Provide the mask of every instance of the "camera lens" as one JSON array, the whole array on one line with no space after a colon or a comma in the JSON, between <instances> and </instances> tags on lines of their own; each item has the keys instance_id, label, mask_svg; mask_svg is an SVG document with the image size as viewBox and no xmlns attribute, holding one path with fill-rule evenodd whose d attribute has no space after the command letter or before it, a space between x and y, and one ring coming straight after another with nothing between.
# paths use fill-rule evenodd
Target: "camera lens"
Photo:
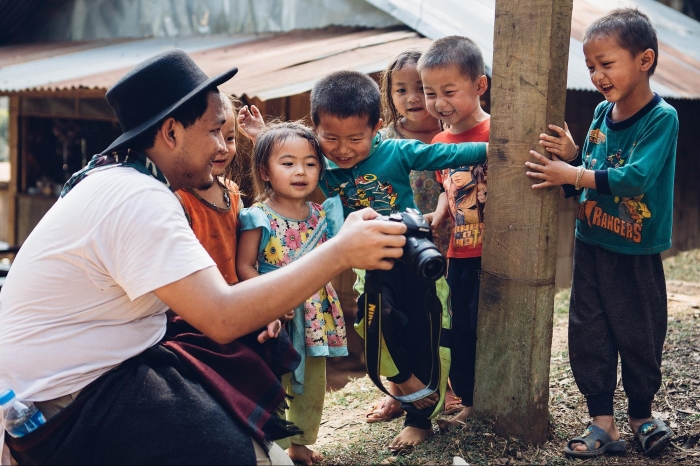
<instances>
[{"instance_id":1,"label":"camera lens","mask_svg":"<svg viewBox=\"0 0 700 466\"><path fill-rule=\"evenodd\" d=\"M407 241L404 250L404 260L412 271L418 275L435 281L445 274L446 261L444 257L433 243L427 239L423 238L407 237Z\"/></svg>"},{"instance_id":2,"label":"camera lens","mask_svg":"<svg viewBox=\"0 0 700 466\"><path fill-rule=\"evenodd\" d=\"M437 251L425 250L417 262L417 268L424 277L435 281L444 275L446 264L445 258Z\"/></svg>"}]
</instances>

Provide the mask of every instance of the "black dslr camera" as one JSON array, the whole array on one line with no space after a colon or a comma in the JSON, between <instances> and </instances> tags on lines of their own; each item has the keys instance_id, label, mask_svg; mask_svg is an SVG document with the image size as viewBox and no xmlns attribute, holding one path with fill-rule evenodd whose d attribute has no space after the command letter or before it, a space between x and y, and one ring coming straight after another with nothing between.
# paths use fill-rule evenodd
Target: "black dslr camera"
<instances>
[{"instance_id":1,"label":"black dslr camera","mask_svg":"<svg viewBox=\"0 0 700 466\"><path fill-rule=\"evenodd\" d=\"M444 275L446 267L446 260L432 241L432 235L430 226L418 210L407 207L403 213L396 213L378 217L378 219L403 223L408 227L405 234L406 242L401 260L418 276L435 281Z\"/></svg>"}]
</instances>

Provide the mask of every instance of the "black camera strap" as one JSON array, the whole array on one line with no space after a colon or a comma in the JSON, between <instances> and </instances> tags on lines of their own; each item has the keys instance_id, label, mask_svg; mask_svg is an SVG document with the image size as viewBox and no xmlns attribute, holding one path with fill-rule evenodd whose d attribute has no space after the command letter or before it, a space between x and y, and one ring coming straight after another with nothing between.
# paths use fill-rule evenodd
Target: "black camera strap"
<instances>
[{"instance_id":1,"label":"black camera strap","mask_svg":"<svg viewBox=\"0 0 700 466\"><path fill-rule=\"evenodd\" d=\"M431 374L429 382L425 388L411 394L399 396L390 394L380 380L381 343L383 334L388 346L389 344L391 332L391 309L382 306L382 281L367 279L365 283L364 318L364 326L365 362L368 375L375 385L384 393L400 401L410 403L425 398L439 389L441 377L440 342L442 325L441 306L433 305L437 300L433 287L426 298L426 311L429 315L430 335L430 348L425 348L431 352Z\"/></svg>"}]
</instances>

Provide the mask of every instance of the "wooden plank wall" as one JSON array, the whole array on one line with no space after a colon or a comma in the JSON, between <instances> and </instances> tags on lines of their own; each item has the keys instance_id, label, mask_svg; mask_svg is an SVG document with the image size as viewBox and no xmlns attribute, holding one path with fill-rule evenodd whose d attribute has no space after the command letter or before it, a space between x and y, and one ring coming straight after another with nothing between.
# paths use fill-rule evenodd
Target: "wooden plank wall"
<instances>
[{"instance_id":1,"label":"wooden plank wall","mask_svg":"<svg viewBox=\"0 0 700 466\"><path fill-rule=\"evenodd\" d=\"M690 100L668 99L668 101L678 112L680 126L677 153L674 196L674 216L672 248L663 254L664 258L679 252L700 247L700 145L698 145L698 134L700 134L700 100Z\"/></svg>"},{"instance_id":2,"label":"wooden plank wall","mask_svg":"<svg viewBox=\"0 0 700 466\"><path fill-rule=\"evenodd\" d=\"M9 234L11 227L10 222L6 221L9 215L8 209L10 200L9 191L8 187L0 187L0 241L9 242Z\"/></svg>"},{"instance_id":3,"label":"wooden plank wall","mask_svg":"<svg viewBox=\"0 0 700 466\"><path fill-rule=\"evenodd\" d=\"M7 242L13 245L21 244L16 236L17 212L17 203L16 198L18 189L19 175L19 116L20 98L17 96L10 96L8 131L9 160L10 164L10 181L7 193L7 220L9 227L7 233Z\"/></svg>"}]
</instances>

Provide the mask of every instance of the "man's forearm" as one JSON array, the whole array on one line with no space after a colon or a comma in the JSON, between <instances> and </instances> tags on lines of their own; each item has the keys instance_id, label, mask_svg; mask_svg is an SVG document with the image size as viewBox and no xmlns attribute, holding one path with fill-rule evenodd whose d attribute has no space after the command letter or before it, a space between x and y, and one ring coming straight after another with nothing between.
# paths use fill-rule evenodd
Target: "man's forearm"
<instances>
[{"instance_id":1,"label":"man's forearm","mask_svg":"<svg viewBox=\"0 0 700 466\"><path fill-rule=\"evenodd\" d=\"M259 329L293 309L320 289L339 273L350 267L387 270L393 266L393 261L401 256L406 239L402 236L407 227L397 222L367 221L379 215L369 208L350 215L336 237L290 264L275 271L229 287L216 267L210 267L153 291L157 297L197 329L219 343L226 343Z\"/></svg>"}]
</instances>

